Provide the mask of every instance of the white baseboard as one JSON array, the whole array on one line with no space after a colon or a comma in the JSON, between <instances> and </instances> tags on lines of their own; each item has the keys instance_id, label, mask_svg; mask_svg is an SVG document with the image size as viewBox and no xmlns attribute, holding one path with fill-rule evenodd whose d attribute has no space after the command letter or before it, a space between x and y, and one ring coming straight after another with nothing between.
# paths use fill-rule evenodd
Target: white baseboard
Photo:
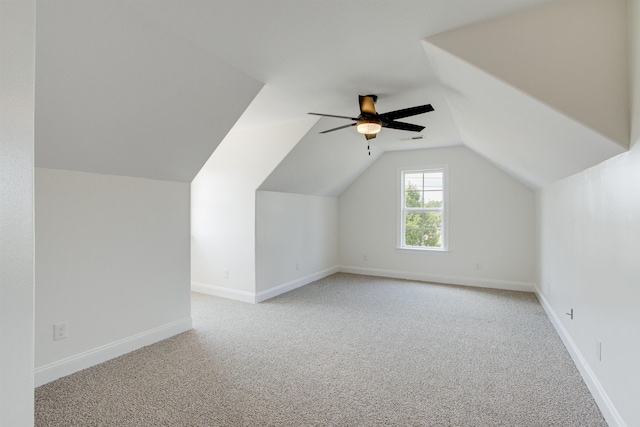
<instances>
[{"instance_id":1,"label":"white baseboard","mask_svg":"<svg viewBox=\"0 0 640 427\"><path fill-rule=\"evenodd\" d=\"M192 282L191 287L191 291L235 300L251 303L255 303L255 298L256 294L253 292L237 290L208 284L199 282Z\"/></svg>"},{"instance_id":2,"label":"white baseboard","mask_svg":"<svg viewBox=\"0 0 640 427\"><path fill-rule=\"evenodd\" d=\"M583 355L563 325L542 293L536 290L536 295L547 315L563 342L595 400L599 408L610 427L626 427L626 424L618 412Z\"/></svg>"},{"instance_id":3,"label":"white baseboard","mask_svg":"<svg viewBox=\"0 0 640 427\"><path fill-rule=\"evenodd\" d=\"M261 302L308 284L321 279L335 273L339 272L340 268L335 266L330 268L317 272L271 288L257 293L255 298L257 302Z\"/></svg>"},{"instance_id":4,"label":"white baseboard","mask_svg":"<svg viewBox=\"0 0 640 427\"><path fill-rule=\"evenodd\" d=\"M191 291L196 292L251 303L259 303L292 290L333 274L339 272L339 267L335 266L276 286L266 290L261 291L257 293L232 289L198 282L192 282Z\"/></svg>"},{"instance_id":5,"label":"white baseboard","mask_svg":"<svg viewBox=\"0 0 640 427\"><path fill-rule=\"evenodd\" d=\"M535 292L535 283L490 279L479 278L460 276L438 275L425 273L369 268L350 266L340 266L340 272L364 275L368 275L401 279L414 280L427 282L459 285L477 287L530 292Z\"/></svg>"},{"instance_id":6,"label":"white baseboard","mask_svg":"<svg viewBox=\"0 0 640 427\"><path fill-rule=\"evenodd\" d=\"M190 317L167 324L120 340L115 342L86 351L40 367L36 368L34 374L34 380L35 388L57 379L101 363L122 355L163 340L192 329L192 321Z\"/></svg>"}]
</instances>

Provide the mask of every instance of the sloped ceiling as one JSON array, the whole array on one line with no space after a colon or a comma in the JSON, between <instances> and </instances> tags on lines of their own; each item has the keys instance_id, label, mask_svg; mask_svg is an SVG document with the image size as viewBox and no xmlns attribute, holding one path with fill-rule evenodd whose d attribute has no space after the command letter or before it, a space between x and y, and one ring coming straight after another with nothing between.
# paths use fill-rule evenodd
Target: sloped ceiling
<instances>
[{"instance_id":1,"label":"sloped ceiling","mask_svg":"<svg viewBox=\"0 0 640 427\"><path fill-rule=\"evenodd\" d=\"M429 37L426 41L458 57L568 116L586 125L624 147L629 144L628 89L627 5L625 1L573 0L547 4L518 13L478 23Z\"/></svg>"},{"instance_id":2,"label":"sloped ceiling","mask_svg":"<svg viewBox=\"0 0 640 427\"><path fill-rule=\"evenodd\" d=\"M259 91L263 84L158 25L142 18L118 1L42 1L37 3L35 135L36 166L175 181L190 182Z\"/></svg>"},{"instance_id":3,"label":"sloped ceiling","mask_svg":"<svg viewBox=\"0 0 640 427\"><path fill-rule=\"evenodd\" d=\"M589 167L629 148L629 128L626 2L585 1L557 2L512 15L465 27L430 37L425 41L425 50L445 91L449 106L465 144L534 188L540 187Z\"/></svg>"},{"instance_id":4,"label":"sloped ceiling","mask_svg":"<svg viewBox=\"0 0 640 427\"><path fill-rule=\"evenodd\" d=\"M429 66L423 68L428 85L412 90L417 97L408 102L409 96L399 97L408 105L416 105L427 99L436 107L436 112L415 119L427 127L419 141L389 132L382 132L372 145L384 151L464 144L532 188L539 188L587 168L628 149L629 133L626 2L593 0L579 1L570 0L543 4L517 12L463 26L428 37L423 42ZM330 119L322 119L283 161L261 187L265 189L325 195L339 194L380 154L377 150L371 158L364 160L351 151L346 156L345 149L353 150L354 139L360 137L352 132L345 134L318 135L317 132L344 123ZM328 145L330 153L340 153L339 157L327 156L323 150ZM379 99L378 111L385 101L391 103L392 99ZM349 157L351 169L341 168ZM389 109L403 108L395 102Z\"/></svg>"},{"instance_id":5,"label":"sloped ceiling","mask_svg":"<svg viewBox=\"0 0 640 427\"><path fill-rule=\"evenodd\" d=\"M377 109L381 113L420 104L429 99L436 109L420 118L408 118L403 121L422 124L427 128L420 134L409 133L386 128L373 140L368 141L352 129L337 131L326 135L319 132L346 124L344 120L329 118L322 118L314 125L258 189L264 190L317 195L322 196L338 196L385 151L413 149L460 145L461 141L444 97L438 87L427 90L417 89L403 96L387 97L378 100ZM359 114L357 99L353 99L352 114Z\"/></svg>"},{"instance_id":6,"label":"sloped ceiling","mask_svg":"<svg viewBox=\"0 0 640 427\"><path fill-rule=\"evenodd\" d=\"M367 156L365 140L350 129L322 135L316 132L344 123L331 119L319 119L260 188L309 194L337 195L384 151L465 144L534 188L623 151L628 145L625 66L626 56L626 20L619 22L626 7L624 0L409 0L405 1L185 0L117 0L88 2L81 0L37 1L36 100L36 162L38 166L189 182L232 128L258 136L261 128L307 120L307 111L357 116L357 94L379 94L377 109L382 112L431 102L436 111L405 120L426 126L421 139L410 139L414 134L387 129L372 141L372 156Z\"/></svg>"}]
</instances>

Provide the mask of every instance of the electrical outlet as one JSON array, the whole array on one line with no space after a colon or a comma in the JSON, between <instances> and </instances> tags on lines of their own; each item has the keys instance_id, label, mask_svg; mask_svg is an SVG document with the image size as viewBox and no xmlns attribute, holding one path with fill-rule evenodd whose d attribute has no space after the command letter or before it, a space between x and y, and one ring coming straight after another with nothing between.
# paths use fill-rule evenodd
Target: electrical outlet
<instances>
[{"instance_id":1,"label":"electrical outlet","mask_svg":"<svg viewBox=\"0 0 640 427\"><path fill-rule=\"evenodd\" d=\"M602 361L602 343L600 340L596 339L596 357L598 361Z\"/></svg>"},{"instance_id":2,"label":"electrical outlet","mask_svg":"<svg viewBox=\"0 0 640 427\"><path fill-rule=\"evenodd\" d=\"M62 322L54 324L54 341L65 339L68 337L68 322L64 321L66 322Z\"/></svg>"},{"instance_id":3,"label":"electrical outlet","mask_svg":"<svg viewBox=\"0 0 640 427\"><path fill-rule=\"evenodd\" d=\"M298 271L300 266L298 262L296 262L295 267L296 271Z\"/></svg>"},{"instance_id":4,"label":"electrical outlet","mask_svg":"<svg viewBox=\"0 0 640 427\"><path fill-rule=\"evenodd\" d=\"M368 261L367 255L363 255L363 261L366 261L364 262Z\"/></svg>"},{"instance_id":5,"label":"electrical outlet","mask_svg":"<svg viewBox=\"0 0 640 427\"><path fill-rule=\"evenodd\" d=\"M228 269L225 268L223 272L224 276L225 279L229 278L229 273Z\"/></svg>"},{"instance_id":6,"label":"electrical outlet","mask_svg":"<svg viewBox=\"0 0 640 427\"><path fill-rule=\"evenodd\" d=\"M481 270L482 268L482 267L481 263L477 262L476 265L476 270Z\"/></svg>"}]
</instances>

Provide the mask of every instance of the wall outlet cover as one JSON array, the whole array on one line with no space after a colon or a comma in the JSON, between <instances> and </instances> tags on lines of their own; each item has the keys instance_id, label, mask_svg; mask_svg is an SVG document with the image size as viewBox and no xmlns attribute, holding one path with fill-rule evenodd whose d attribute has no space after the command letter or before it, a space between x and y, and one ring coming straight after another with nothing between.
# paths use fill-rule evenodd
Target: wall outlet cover
<instances>
[{"instance_id":1,"label":"wall outlet cover","mask_svg":"<svg viewBox=\"0 0 640 427\"><path fill-rule=\"evenodd\" d=\"M68 337L68 322L64 321L66 322L62 322L54 324L54 341L65 339Z\"/></svg>"}]
</instances>

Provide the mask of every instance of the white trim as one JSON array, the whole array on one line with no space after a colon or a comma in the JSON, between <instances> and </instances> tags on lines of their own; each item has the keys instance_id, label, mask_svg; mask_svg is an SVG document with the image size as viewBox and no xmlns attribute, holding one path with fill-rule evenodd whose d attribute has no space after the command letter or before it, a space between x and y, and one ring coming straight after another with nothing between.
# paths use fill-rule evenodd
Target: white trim
<instances>
[{"instance_id":1,"label":"white trim","mask_svg":"<svg viewBox=\"0 0 640 427\"><path fill-rule=\"evenodd\" d=\"M254 292L244 291L223 287L197 282L191 282L191 291L225 298L250 303L256 303L256 295Z\"/></svg>"},{"instance_id":2,"label":"white trim","mask_svg":"<svg viewBox=\"0 0 640 427\"><path fill-rule=\"evenodd\" d=\"M339 271L347 273L412 280L436 283L450 284L477 287L530 292L534 292L535 288L535 283L493 279L479 278L463 276L455 276L431 274L427 273L367 268L352 266L341 266Z\"/></svg>"},{"instance_id":3,"label":"white trim","mask_svg":"<svg viewBox=\"0 0 640 427\"><path fill-rule=\"evenodd\" d=\"M413 250L413 247L408 246L404 246L405 224L404 225L405 193L405 186L404 175L408 172L416 172L441 171L443 179L442 185L443 197L443 205L441 210L442 216L442 247L438 248L425 247L423 250L449 251L449 218L448 214L449 210L449 164L434 164L418 166L405 166L397 168L397 241L397 248L404 249Z\"/></svg>"},{"instance_id":4,"label":"white trim","mask_svg":"<svg viewBox=\"0 0 640 427\"><path fill-rule=\"evenodd\" d=\"M536 295L552 324L563 342L595 400L598 406L609 426L614 427L626 427L626 424L618 412L601 384L587 362L582 353L577 346L566 329L564 327L549 303L539 289L536 289Z\"/></svg>"},{"instance_id":5,"label":"white trim","mask_svg":"<svg viewBox=\"0 0 640 427\"><path fill-rule=\"evenodd\" d=\"M340 266L336 266L290 281L256 293L221 287L198 282L192 282L191 288L192 292L196 292L240 301L254 304L262 302L274 297L323 278L340 271Z\"/></svg>"},{"instance_id":6,"label":"white trim","mask_svg":"<svg viewBox=\"0 0 640 427\"><path fill-rule=\"evenodd\" d=\"M163 340L192 329L192 318L188 317L111 343L71 356L49 364L36 368L34 372L34 380L35 388L57 379L101 363L122 355Z\"/></svg>"},{"instance_id":7,"label":"white trim","mask_svg":"<svg viewBox=\"0 0 640 427\"><path fill-rule=\"evenodd\" d=\"M302 277L257 293L255 299L258 303L303 286L328 276L336 273L340 271L338 265L330 268Z\"/></svg>"},{"instance_id":8,"label":"white trim","mask_svg":"<svg viewBox=\"0 0 640 427\"><path fill-rule=\"evenodd\" d=\"M427 253L441 255L448 255L451 251L447 249L436 248L418 247L396 247L396 251L400 253Z\"/></svg>"}]
</instances>

